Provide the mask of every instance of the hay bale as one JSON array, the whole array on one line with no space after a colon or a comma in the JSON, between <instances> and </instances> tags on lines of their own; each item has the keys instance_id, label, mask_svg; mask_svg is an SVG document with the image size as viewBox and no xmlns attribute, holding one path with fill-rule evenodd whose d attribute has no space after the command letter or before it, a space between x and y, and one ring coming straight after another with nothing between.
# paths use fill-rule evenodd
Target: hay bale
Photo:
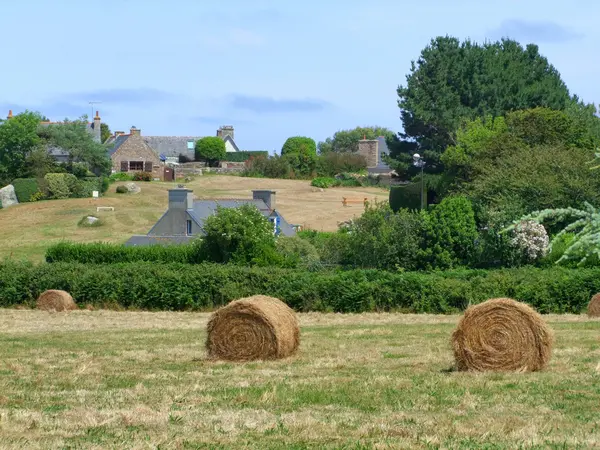
<instances>
[{"instance_id":1,"label":"hay bale","mask_svg":"<svg viewBox=\"0 0 600 450\"><path fill-rule=\"evenodd\" d=\"M596 293L591 299L588 305L587 309L587 313L588 317L600 317L600 293Z\"/></svg>"},{"instance_id":2,"label":"hay bale","mask_svg":"<svg viewBox=\"0 0 600 450\"><path fill-rule=\"evenodd\" d=\"M294 311L278 299L266 296L258 295L234 301L216 311L211 317L207 326L208 337L206 343L209 358L234 361L265 360L284 358L295 353L299 345L299 325Z\"/></svg>"},{"instance_id":3,"label":"hay bale","mask_svg":"<svg viewBox=\"0 0 600 450\"><path fill-rule=\"evenodd\" d=\"M72 297L69 293L61 290L47 290L38 297L36 305L38 309L49 311L63 311L76 310L77 306Z\"/></svg>"},{"instance_id":4,"label":"hay bale","mask_svg":"<svg viewBox=\"0 0 600 450\"><path fill-rule=\"evenodd\" d=\"M543 369L550 359L554 336L552 331L537 312L527 305L508 298L491 299L468 308L465 312L452 336L452 342L457 370L482 371L513 371L518 372L535 371Z\"/></svg>"}]
</instances>

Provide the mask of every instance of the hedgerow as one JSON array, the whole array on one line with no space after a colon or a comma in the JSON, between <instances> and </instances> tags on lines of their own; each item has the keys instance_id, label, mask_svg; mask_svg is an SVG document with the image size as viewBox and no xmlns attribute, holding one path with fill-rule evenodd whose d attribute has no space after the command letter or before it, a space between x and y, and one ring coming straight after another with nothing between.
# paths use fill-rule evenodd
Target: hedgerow
<instances>
[{"instance_id":1,"label":"hedgerow","mask_svg":"<svg viewBox=\"0 0 600 450\"><path fill-rule=\"evenodd\" d=\"M234 299L255 294L271 295L280 298L298 311L326 311L345 312L390 311L395 310L411 312L450 313L464 309L468 304L481 302L491 297L511 297L529 304L542 313L579 313L587 304L592 294L600 291L600 269L572 269L557 267L550 269L525 268L490 271L477 270L425 273L410 272L396 273L374 270L361 270L330 272L313 272L298 270L211 264L166 264L150 262L99 265L74 263L34 264L23 262L6 261L0 264L0 306L32 304L39 294L47 289L63 289L69 291L80 305L89 304L100 306L107 304L117 304L122 307L150 310L210 310Z\"/></svg>"}]
</instances>

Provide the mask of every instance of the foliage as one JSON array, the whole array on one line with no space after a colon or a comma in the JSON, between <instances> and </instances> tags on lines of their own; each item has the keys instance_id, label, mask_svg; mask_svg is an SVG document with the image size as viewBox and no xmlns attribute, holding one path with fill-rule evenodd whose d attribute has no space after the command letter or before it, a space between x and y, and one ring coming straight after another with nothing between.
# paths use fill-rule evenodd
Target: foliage
<instances>
[{"instance_id":1,"label":"foliage","mask_svg":"<svg viewBox=\"0 0 600 450\"><path fill-rule=\"evenodd\" d=\"M533 262L540 258L544 257L546 254L549 241L548 235L543 225L539 224L534 221L522 221L517 224L513 230L513 236L510 243L521 251L528 262Z\"/></svg>"},{"instance_id":2,"label":"foliage","mask_svg":"<svg viewBox=\"0 0 600 450\"><path fill-rule=\"evenodd\" d=\"M24 111L26 112L13 116L10 120L0 121L0 185L4 185L9 184L12 179L27 175L26 162L28 154L40 145L41 141L37 132L41 119L40 114L28 111Z\"/></svg>"},{"instance_id":3,"label":"foliage","mask_svg":"<svg viewBox=\"0 0 600 450\"><path fill-rule=\"evenodd\" d=\"M244 170L242 173L243 176L252 177L280 178L284 179L291 178L292 170L288 161L288 160L277 155L270 157L258 156L260 157L252 157L246 161Z\"/></svg>"},{"instance_id":4,"label":"foliage","mask_svg":"<svg viewBox=\"0 0 600 450\"><path fill-rule=\"evenodd\" d=\"M314 176L317 162L317 156L309 153L287 153L281 157L285 160L291 169L291 178L308 178Z\"/></svg>"},{"instance_id":5,"label":"foliage","mask_svg":"<svg viewBox=\"0 0 600 450\"><path fill-rule=\"evenodd\" d=\"M360 126L353 129L336 131L333 136L318 144L318 150L321 155L325 155L329 153L353 153L358 151L358 141L364 138L369 139L376 139L381 136L385 137L388 142L395 138L395 133L384 127L375 126L361 127Z\"/></svg>"},{"instance_id":6,"label":"foliage","mask_svg":"<svg viewBox=\"0 0 600 450\"><path fill-rule=\"evenodd\" d=\"M284 144L281 151L281 157L290 154L296 154L305 155L311 157L316 157L317 153L317 149L315 141L312 138L300 136L295 136L287 139Z\"/></svg>"},{"instance_id":7,"label":"foliage","mask_svg":"<svg viewBox=\"0 0 600 450\"><path fill-rule=\"evenodd\" d=\"M16 196L19 203L29 202L36 193L40 191L39 181L35 178L19 178L12 181L13 188L14 187Z\"/></svg>"},{"instance_id":8,"label":"foliage","mask_svg":"<svg viewBox=\"0 0 600 450\"><path fill-rule=\"evenodd\" d=\"M198 140L195 145L195 155L196 161L206 161L211 166L226 159L227 154L224 140L216 136L207 136Z\"/></svg>"},{"instance_id":9,"label":"foliage","mask_svg":"<svg viewBox=\"0 0 600 450\"><path fill-rule=\"evenodd\" d=\"M104 143L110 138L112 134L110 128L107 123L102 122L101 125L101 142Z\"/></svg>"},{"instance_id":10,"label":"foliage","mask_svg":"<svg viewBox=\"0 0 600 450\"><path fill-rule=\"evenodd\" d=\"M29 200L30 202L34 202L38 201L43 200L47 197L46 196L42 191L38 191L32 195Z\"/></svg>"},{"instance_id":11,"label":"foliage","mask_svg":"<svg viewBox=\"0 0 600 450\"><path fill-rule=\"evenodd\" d=\"M42 145L39 145L30 151L26 157L23 173L32 178L43 178L48 173L55 173L66 172L66 168L62 165L57 163L48 151L46 147Z\"/></svg>"},{"instance_id":12,"label":"foliage","mask_svg":"<svg viewBox=\"0 0 600 450\"><path fill-rule=\"evenodd\" d=\"M536 223L542 224L546 221L551 220L563 223L571 222L563 228L559 233L555 235L550 243L549 252L552 252L555 242L561 242L561 238L567 234L573 234L572 239L562 255L556 262L556 264L576 262L578 266L583 266L591 259L596 258L600 258L600 211L586 202L583 209L569 208L547 209L541 211L537 211L523 217L505 229L505 231L515 230L522 221L532 221Z\"/></svg>"},{"instance_id":13,"label":"foliage","mask_svg":"<svg viewBox=\"0 0 600 450\"><path fill-rule=\"evenodd\" d=\"M193 254L194 248L190 245L158 245L125 247L125 245L99 242L95 243L77 243L65 241L50 246L46 251L46 262L53 263L111 264L141 262L147 261L169 263L189 263L195 255ZM85 215L80 222L87 222Z\"/></svg>"},{"instance_id":14,"label":"foliage","mask_svg":"<svg viewBox=\"0 0 600 450\"><path fill-rule=\"evenodd\" d=\"M73 197L82 198L88 198L92 197L94 191L102 192L102 178L98 177L84 177L76 181L74 187L72 194Z\"/></svg>"},{"instance_id":15,"label":"foliage","mask_svg":"<svg viewBox=\"0 0 600 450\"><path fill-rule=\"evenodd\" d=\"M311 185L312 186L322 188L328 188L339 185L339 180L336 179L331 177L317 177L312 180Z\"/></svg>"},{"instance_id":16,"label":"foliage","mask_svg":"<svg viewBox=\"0 0 600 450\"><path fill-rule=\"evenodd\" d=\"M389 202L391 209L396 212L403 208L413 210L417 210L421 208L421 184L418 182L402 186L395 186L390 189Z\"/></svg>"},{"instance_id":17,"label":"foliage","mask_svg":"<svg viewBox=\"0 0 600 450\"><path fill-rule=\"evenodd\" d=\"M269 295L282 299L297 311L317 311L354 312L399 310L416 312L443 313L456 312L471 304L495 297L510 297L528 303L542 313L580 313L587 305L591 296L600 290L600 269L572 269L557 267L549 269L525 268L488 271L482 270L424 273L395 273L372 270L353 270L341 272L311 272L306 270L251 267L211 264L193 265L152 261L102 265L74 263L32 264L7 261L0 263L0 306L4 307L26 303L33 303L39 294L47 289L64 289L71 293L78 303L98 305L113 302L121 307L154 310L211 310L232 300L255 294Z\"/></svg>"},{"instance_id":18,"label":"foliage","mask_svg":"<svg viewBox=\"0 0 600 450\"><path fill-rule=\"evenodd\" d=\"M81 218L77 225L80 227L87 228L94 228L99 227L104 225L104 221L103 220L98 218L98 220L90 222L88 219L89 216L86 215Z\"/></svg>"},{"instance_id":19,"label":"foliage","mask_svg":"<svg viewBox=\"0 0 600 450\"><path fill-rule=\"evenodd\" d=\"M73 174L55 173L48 173L44 178L48 184L48 186L51 198L56 199L65 199L70 197L74 194L77 182L77 178Z\"/></svg>"},{"instance_id":20,"label":"foliage","mask_svg":"<svg viewBox=\"0 0 600 450\"><path fill-rule=\"evenodd\" d=\"M135 181L139 181L148 182L152 181L153 177L152 173L148 172L135 172L132 176L132 180Z\"/></svg>"},{"instance_id":21,"label":"foliage","mask_svg":"<svg viewBox=\"0 0 600 450\"><path fill-rule=\"evenodd\" d=\"M208 261L220 263L249 264L268 264L271 257L276 258L275 245L275 237L273 231L273 226L254 205L246 204L236 208L227 208L217 207L217 212L206 219L203 226L205 234L201 243L201 255Z\"/></svg>"},{"instance_id":22,"label":"foliage","mask_svg":"<svg viewBox=\"0 0 600 450\"><path fill-rule=\"evenodd\" d=\"M123 185L119 185L118 187L117 185L115 192L120 194L124 194L128 193L128 191L127 187Z\"/></svg>"},{"instance_id":23,"label":"foliage","mask_svg":"<svg viewBox=\"0 0 600 450\"><path fill-rule=\"evenodd\" d=\"M109 182L112 183L122 181L133 181L133 177L131 174L124 172L118 172L111 174L108 178Z\"/></svg>"},{"instance_id":24,"label":"foliage","mask_svg":"<svg viewBox=\"0 0 600 450\"><path fill-rule=\"evenodd\" d=\"M345 172L360 172L366 169L367 164L364 156L356 153L340 153L336 151L329 151L324 154L321 154L317 160L316 166L316 170L319 176L327 176L332 177Z\"/></svg>"},{"instance_id":25,"label":"foliage","mask_svg":"<svg viewBox=\"0 0 600 450\"><path fill-rule=\"evenodd\" d=\"M269 155L268 151L240 151L236 152L227 152L226 155L225 160L229 162L245 162L252 157L262 157L260 156L268 157Z\"/></svg>"},{"instance_id":26,"label":"foliage","mask_svg":"<svg viewBox=\"0 0 600 450\"><path fill-rule=\"evenodd\" d=\"M502 116L509 111L545 106L555 110L564 110L571 101L567 88L556 69L540 54L537 46L531 43L524 48L517 42L507 39L495 42L487 42L481 45L467 40L461 43L457 38L440 36L433 39L427 47L423 49L417 61L413 62L405 85L398 88L399 105L404 132L401 136L406 142L416 142L420 153L435 164L443 150L454 143L454 134L463 119L473 119L490 115L494 117Z\"/></svg>"},{"instance_id":27,"label":"foliage","mask_svg":"<svg viewBox=\"0 0 600 450\"><path fill-rule=\"evenodd\" d=\"M276 244L277 252L283 256L286 266L312 268L316 267L320 262L320 257L318 252L314 245L307 241L296 236L287 237L285 236L277 237Z\"/></svg>"},{"instance_id":28,"label":"foliage","mask_svg":"<svg viewBox=\"0 0 600 450\"><path fill-rule=\"evenodd\" d=\"M464 197L457 196L444 199L439 205L434 206L430 213L423 213L424 225L424 239L419 257L424 268L429 269L444 269L467 265L473 261L475 254L475 245L478 235L473 208L470 201Z\"/></svg>"}]
</instances>

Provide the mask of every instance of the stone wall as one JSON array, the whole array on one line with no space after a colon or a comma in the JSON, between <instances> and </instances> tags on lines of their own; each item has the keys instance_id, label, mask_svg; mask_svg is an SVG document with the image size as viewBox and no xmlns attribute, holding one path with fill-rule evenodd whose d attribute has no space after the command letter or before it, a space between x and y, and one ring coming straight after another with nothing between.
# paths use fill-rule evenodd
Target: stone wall
<instances>
[{"instance_id":1,"label":"stone wall","mask_svg":"<svg viewBox=\"0 0 600 450\"><path fill-rule=\"evenodd\" d=\"M359 140L358 145L358 153L364 156L367 162L367 168L372 168L377 166L379 161L379 150L378 146L379 142L378 140Z\"/></svg>"},{"instance_id":2,"label":"stone wall","mask_svg":"<svg viewBox=\"0 0 600 450\"><path fill-rule=\"evenodd\" d=\"M156 154L144 141L140 135L130 135L127 139L117 150L111 157L114 172L121 172L121 162L138 161L144 161L144 172L145 170L146 162L152 162L152 174L153 178L163 179L164 175L164 166Z\"/></svg>"}]
</instances>

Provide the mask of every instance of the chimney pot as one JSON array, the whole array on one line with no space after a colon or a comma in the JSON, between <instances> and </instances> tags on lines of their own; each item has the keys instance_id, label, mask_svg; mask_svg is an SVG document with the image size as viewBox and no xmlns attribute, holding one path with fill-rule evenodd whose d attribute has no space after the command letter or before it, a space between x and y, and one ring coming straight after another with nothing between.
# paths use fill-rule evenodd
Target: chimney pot
<instances>
[{"instance_id":1,"label":"chimney pot","mask_svg":"<svg viewBox=\"0 0 600 450\"><path fill-rule=\"evenodd\" d=\"M11 119L13 117L13 113L12 110L9 110L9 112L7 118L7 119Z\"/></svg>"}]
</instances>

